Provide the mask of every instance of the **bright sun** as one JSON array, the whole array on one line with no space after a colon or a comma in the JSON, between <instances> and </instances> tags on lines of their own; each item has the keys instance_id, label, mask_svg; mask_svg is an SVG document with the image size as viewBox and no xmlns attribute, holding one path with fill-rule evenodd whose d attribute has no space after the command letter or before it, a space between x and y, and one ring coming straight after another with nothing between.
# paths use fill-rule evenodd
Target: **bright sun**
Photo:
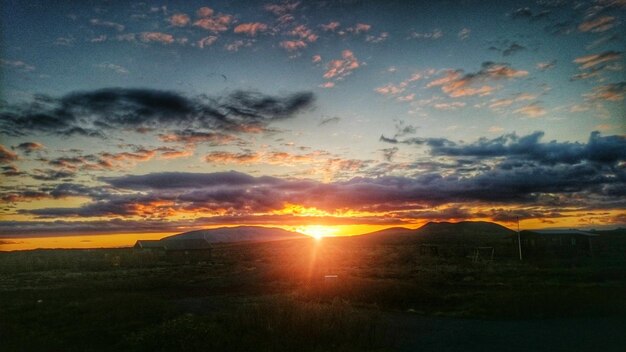
<instances>
[{"instance_id":1,"label":"bright sun","mask_svg":"<svg viewBox=\"0 0 626 352\"><path fill-rule=\"evenodd\" d=\"M300 226L296 228L296 232L297 231L303 234L308 235L314 238L319 239L324 238L322 237L332 236L336 234L337 230L336 228L331 226L315 225L306 225L304 226Z\"/></svg>"}]
</instances>

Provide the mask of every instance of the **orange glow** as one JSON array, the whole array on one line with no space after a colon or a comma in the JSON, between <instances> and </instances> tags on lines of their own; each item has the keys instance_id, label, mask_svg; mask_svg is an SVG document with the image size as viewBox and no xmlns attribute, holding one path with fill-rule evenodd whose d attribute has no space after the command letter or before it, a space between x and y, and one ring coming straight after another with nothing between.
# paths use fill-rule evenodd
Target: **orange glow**
<instances>
[{"instance_id":1,"label":"orange glow","mask_svg":"<svg viewBox=\"0 0 626 352\"><path fill-rule=\"evenodd\" d=\"M296 231L303 234L308 235L314 238L319 239L330 236L337 236L338 229L332 226L314 225L308 225L296 227Z\"/></svg>"},{"instance_id":2,"label":"orange glow","mask_svg":"<svg viewBox=\"0 0 626 352\"><path fill-rule=\"evenodd\" d=\"M66 236L44 237L33 237L5 239L0 240L0 251L26 250L35 249L72 248L100 248L129 247L134 245L137 240L157 240L175 233L136 233L134 234L113 234L91 235Z\"/></svg>"}]
</instances>

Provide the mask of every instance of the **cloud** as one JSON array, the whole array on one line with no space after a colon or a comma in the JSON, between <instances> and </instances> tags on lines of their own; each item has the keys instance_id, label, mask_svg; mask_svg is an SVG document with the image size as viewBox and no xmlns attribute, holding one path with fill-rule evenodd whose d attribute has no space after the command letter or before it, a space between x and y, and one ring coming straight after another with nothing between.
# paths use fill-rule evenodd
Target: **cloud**
<instances>
[{"instance_id":1,"label":"cloud","mask_svg":"<svg viewBox=\"0 0 626 352\"><path fill-rule=\"evenodd\" d=\"M381 150L383 154L384 159L389 162L391 162L399 150L397 147L393 147L391 148L385 148Z\"/></svg>"},{"instance_id":2,"label":"cloud","mask_svg":"<svg viewBox=\"0 0 626 352\"><path fill-rule=\"evenodd\" d=\"M321 84L317 87L328 89L332 88L336 85L335 84L334 82L325 82Z\"/></svg>"},{"instance_id":3,"label":"cloud","mask_svg":"<svg viewBox=\"0 0 626 352\"><path fill-rule=\"evenodd\" d=\"M18 160L18 155L5 147L1 145L0 146L0 164L5 164Z\"/></svg>"},{"instance_id":4,"label":"cloud","mask_svg":"<svg viewBox=\"0 0 626 352\"><path fill-rule=\"evenodd\" d=\"M258 162L262 156L258 153L254 152L235 153L219 151L215 151L217 152L212 152L205 155L204 159L207 163L228 164L234 163L239 164L245 164Z\"/></svg>"},{"instance_id":5,"label":"cloud","mask_svg":"<svg viewBox=\"0 0 626 352\"><path fill-rule=\"evenodd\" d=\"M350 32L358 35L359 34L367 32L371 29L372 26L368 24L361 23L357 23L354 27L350 27L345 30L348 32Z\"/></svg>"},{"instance_id":6,"label":"cloud","mask_svg":"<svg viewBox=\"0 0 626 352\"><path fill-rule=\"evenodd\" d=\"M164 134L159 134L159 139L164 142L169 143L198 144L205 143L211 146L218 146L231 144L234 142L240 141L239 138L229 134L214 132L202 132L189 129L184 130L180 130Z\"/></svg>"},{"instance_id":7,"label":"cloud","mask_svg":"<svg viewBox=\"0 0 626 352\"><path fill-rule=\"evenodd\" d=\"M178 13L173 15L169 18L170 25L178 27L183 27L189 24L190 22L190 17L187 15L182 13Z\"/></svg>"},{"instance_id":8,"label":"cloud","mask_svg":"<svg viewBox=\"0 0 626 352\"><path fill-rule=\"evenodd\" d=\"M309 42L315 42L318 38L318 36L310 29L304 25L298 25L286 34L296 37L297 37L301 40Z\"/></svg>"},{"instance_id":9,"label":"cloud","mask_svg":"<svg viewBox=\"0 0 626 352\"><path fill-rule=\"evenodd\" d=\"M234 29L234 33L241 34L245 34L252 37L256 36L257 34L258 33L266 31L269 27L265 24L260 22L254 22L252 23L244 23L237 25Z\"/></svg>"},{"instance_id":10,"label":"cloud","mask_svg":"<svg viewBox=\"0 0 626 352\"><path fill-rule=\"evenodd\" d=\"M30 104L5 105L0 112L0 130L3 134L17 136L35 133L48 133L60 135L84 135L101 136L113 130L126 129L179 127L235 132L256 132L264 129L271 121L291 118L301 111L312 107L315 97L311 92L303 92L277 97L265 95L252 91L235 91L225 96L211 98L206 96L188 97L176 92L148 89L107 88L98 90L73 92L60 97L37 95Z\"/></svg>"},{"instance_id":11,"label":"cloud","mask_svg":"<svg viewBox=\"0 0 626 352\"><path fill-rule=\"evenodd\" d=\"M622 55L621 56L622 52L611 51L608 51L597 54L588 55L576 58L573 62L579 64L581 69L587 69L604 63L621 59Z\"/></svg>"},{"instance_id":12,"label":"cloud","mask_svg":"<svg viewBox=\"0 0 626 352\"><path fill-rule=\"evenodd\" d=\"M546 18L550 15L551 11L549 10L544 10L537 12L532 11L529 7L525 7L523 8L519 8L509 14L512 19L526 19L530 21L534 21Z\"/></svg>"},{"instance_id":13,"label":"cloud","mask_svg":"<svg viewBox=\"0 0 626 352\"><path fill-rule=\"evenodd\" d=\"M335 116L333 117L326 117L322 119L318 125L319 126L321 126L329 124L334 124L338 123L341 119L340 117Z\"/></svg>"},{"instance_id":14,"label":"cloud","mask_svg":"<svg viewBox=\"0 0 626 352\"><path fill-rule=\"evenodd\" d=\"M95 18L90 20L90 24L94 26L96 26L108 28L112 28L118 31L119 32L124 31L125 27L124 25L117 23L109 21L105 21Z\"/></svg>"},{"instance_id":15,"label":"cloud","mask_svg":"<svg viewBox=\"0 0 626 352\"><path fill-rule=\"evenodd\" d=\"M301 40L285 40L287 41L282 41L280 42L280 46L289 52L293 52L303 48L306 48L307 46L306 42L305 42Z\"/></svg>"},{"instance_id":16,"label":"cloud","mask_svg":"<svg viewBox=\"0 0 626 352\"><path fill-rule=\"evenodd\" d=\"M492 207L483 217L505 215L513 204L516 209L548 209L619 207L626 181L621 165L625 162L626 138L622 136L603 136L597 132L592 133L586 143L542 141L543 131L526 135L507 134L493 139L482 138L471 143L455 142L439 138L411 138L394 142L427 146L431 160L443 157L457 162L443 174L440 170L425 170L410 176L357 177L343 181L323 182L305 179L269 177L257 177L233 171L212 173L166 172L98 178L103 185L89 187L66 183L36 190L18 190L0 195L7 202L18 202L55 197L89 197L92 201L74 208L54 208L22 209L20 213L45 218L72 217L77 219L95 217L129 217L124 222L142 219L156 228L182 225L172 220L173 215L205 213L207 217L195 220L197 225L213 223L279 223L305 221L294 213L287 217L271 218L271 214L284 214L290 204L328 213L326 222L343 221L350 223L371 220L348 217L339 220L343 212L377 212L378 221L425 219L436 217L467 217L467 210L458 205L470 202L475 206ZM308 162L314 155L273 152L262 156L269 162ZM366 164L361 160L349 160L330 158L325 167L341 170L361 169ZM244 160L258 157L255 152L233 153L208 153L212 160ZM30 225L22 222L0 222L0 226L25 230ZM397 152L397 147L383 149L384 156L390 161ZM101 230L108 228L106 223L99 222ZM53 228L65 220L56 220ZM594 205L589 207L589 199L594 199Z\"/></svg>"},{"instance_id":17,"label":"cloud","mask_svg":"<svg viewBox=\"0 0 626 352\"><path fill-rule=\"evenodd\" d=\"M444 33L439 29L434 29L433 31L429 32L423 32L423 33L412 31L409 35L409 39L426 39L435 40L440 38L443 37Z\"/></svg>"},{"instance_id":18,"label":"cloud","mask_svg":"<svg viewBox=\"0 0 626 352\"><path fill-rule=\"evenodd\" d=\"M103 69L110 70L119 74L128 74L129 72L127 69L119 65L111 63L108 63L104 62L106 63L95 64L94 67L95 67Z\"/></svg>"},{"instance_id":19,"label":"cloud","mask_svg":"<svg viewBox=\"0 0 626 352\"><path fill-rule=\"evenodd\" d=\"M25 72L30 72L35 70L35 66L30 65L25 63L25 62L19 60L13 61L8 60L0 59L0 66L9 67Z\"/></svg>"},{"instance_id":20,"label":"cloud","mask_svg":"<svg viewBox=\"0 0 626 352\"><path fill-rule=\"evenodd\" d=\"M215 33L223 32L228 30L230 25L233 20L233 16L225 14L220 14L213 16L212 14L205 17L200 18L194 22L194 26L196 26ZM207 10L205 13L209 13Z\"/></svg>"},{"instance_id":21,"label":"cloud","mask_svg":"<svg viewBox=\"0 0 626 352\"><path fill-rule=\"evenodd\" d=\"M615 165L624 159L626 148L626 138L622 136L601 136L599 132L591 133L586 144L580 143L558 142L554 141L546 142L540 142L545 133L538 131L521 137L514 133L505 135L492 139L482 138L472 143L456 143L446 139L428 138L412 138L405 140L396 140L396 143L427 145L431 150L432 155L441 156L463 157L468 156L483 158L507 157L511 160L526 160L547 165L564 164L575 165L586 161L610 165ZM386 137L380 140L387 141Z\"/></svg>"},{"instance_id":22,"label":"cloud","mask_svg":"<svg viewBox=\"0 0 626 352\"><path fill-rule=\"evenodd\" d=\"M75 176L75 172L71 171L61 170L47 169L43 170L37 169L30 175L34 180L47 181L54 181L71 179Z\"/></svg>"},{"instance_id":23,"label":"cloud","mask_svg":"<svg viewBox=\"0 0 626 352\"><path fill-rule=\"evenodd\" d=\"M488 107L496 111L501 108L508 107L515 103L525 101L537 99L537 95L528 93L520 93L515 95L510 98L496 99L492 99Z\"/></svg>"},{"instance_id":24,"label":"cloud","mask_svg":"<svg viewBox=\"0 0 626 352\"><path fill-rule=\"evenodd\" d=\"M489 95L495 88L488 85L476 86L484 82L498 80L519 78L527 76L529 72L522 70L518 70L511 68L509 64L504 63L484 62L480 71L472 73L463 74L463 70L448 70L443 77L432 81L426 85L428 87L441 86L442 91L452 97L459 97L477 95Z\"/></svg>"},{"instance_id":25,"label":"cloud","mask_svg":"<svg viewBox=\"0 0 626 352\"><path fill-rule=\"evenodd\" d=\"M5 165L1 167L0 166L0 170L2 170L0 174L1 174L6 177L14 177L24 175L25 173L20 171L16 166L12 165Z\"/></svg>"},{"instance_id":26,"label":"cloud","mask_svg":"<svg viewBox=\"0 0 626 352\"><path fill-rule=\"evenodd\" d=\"M553 60L545 62L540 62L536 64L537 69L544 71L551 69L555 67L557 62L556 60Z\"/></svg>"},{"instance_id":27,"label":"cloud","mask_svg":"<svg viewBox=\"0 0 626 352\"><path fill-rule=\"evenodd\" d=\"M321 24L320 27L322 30L326 32L329 31L333 32L337 30L340 26L340 22L334 21L332 21L326 24Z\"/></svg>"},{"instance_id":28,"label":"cloud","mask_svg":"<svg viewBox=\"0 0 626 352\"><path fill-rule=\"evenodd\" d=\"M469 38L471 33L471 29L467 28L462 28L457 34L458 38L461 40L465 40Z\"/></svg>"},{"instance_id":29,"label":"cloud","mask_svg":"<svg viewBox=\"0 0 626 352\"><path fill-rule=\"evenodd\" d=\"M318 63L322 61L322 57L319 55L314 55L311 60L311 62L315 64L316 63Z\"/></svg>"},{"instance_id":30,"label":"cloud","mask_svg":"<svg viewBox=\"0 0 626 352\"><path fill-rule=\"evenodd\" d=\"M13 148L18 150L27 155L35 151L37 151L45 149L44 145L40 143L36 142L23 142Z\"/></svg>"},{"instance_id":31,"label":"cloud","mask_svg":"<svg viewBox=\"0 0 626 352\"><path fill-rule=\"evenodd\" d=\"M202 49L205 47L211 46L218 38L219 37L213 36L209 36L202 38L197 42L198 46Z\"/></svg>"},{"instance_id":32,"label":"cloud","mask_svg":"<svg viewBox=\"0 0 626 352\"><path fill-rule=\"evenodd\" d=\"M581 23L577 28L582 32L603 32L609 30L615 26L615 17L611 16L605 16L586 21Z\"/></svg>"},{"instance_id":33,"label":"cloud","mask_svg":"<svg viewBox=\"0 0 626 352\"><path fill-rule=\"evenodd\" d=\"M327 79L333 79L340 80L351 74L354 70L360 67L359 63L353 52L349 50L342 50L342 58L330 61L327 65L327 70L324 74L323 77Z\"/></svg>"},{"instance_id":34,"label":"cloud","mask_svg":"<svg viewBox=\"0 0 626 352\"><path fill-rule=\"evenodd\" d=\"M547 112L545 109L536 103L533 103L515 110L513 111L516 113L522 114L527 116L531 118L535 118L540 117L546 114Z\"/></svg>"},{"instance_id":35,"label":"cloud","mask_svg":"<svg viewBox=\"0 0 626 352\"><path fill-rule=\"evenodd\" d=\"M170 44L174 42L174 37L170 34L159 32L142 32L139 37L141 41L148 43L149 42L159 42L163 44Z\"/></svg>"},{"instance_id":36,"label":"cloud","mask_svg":"<svg viewBox=\"0 0 626 352\"><path fill-rule=\"evenodd\" d=\"M594 87L591 93L585 95L586 99L592 101L607 101L618 102L624 100L626 93L626 82L622 81L623 82L609 84L601 86Z\"/></svg>"},{"instance_id":37,"label":"cloud","mask_svg":"<svg viewBox=\"0 0 626 352\"><path fill-rule=\"evenodd\" d=\"M276 16L283 16L293 11L299 6L300 2L299 1L297 2L286 2L279 4L266 4L264 7L265 10L270 12L272 13Z\"/></svg>"},{"instance_id":38,"label":"cloud","mask_svg":"<svg viewBox=\"0 0 626 352\"><path fill-rule=\"evenodd\" d=\"M389 37L389 33L387 32L381 32L378 36L372 35L367 35L365 39L367 43L368 42L370 43L377 44L386 41Z\"/></svg>"},{"instance_id":39,"label":"cloud","mask_svg":"<svg viewBox=\"0 0 626 352\"><path fill-rule=\"evenodd\" d=\"M210 17L214 14L214 10L208 7L200 7L196 12L196 16L199 17L203 18Z\"/></svg>"},{"instance_id":40,"label":"cloud","mask_svg":"<svg viewBox=\"0 0 626 352\"><path fill-rule=\"evenodd\" d=\"M510 46L503 50L502 51L502 55L505 56L509 56L514 54L520 51L522 51L526 49L527 48L523 46L516 43L512 43Z\"/></svg>"}]
</instances>

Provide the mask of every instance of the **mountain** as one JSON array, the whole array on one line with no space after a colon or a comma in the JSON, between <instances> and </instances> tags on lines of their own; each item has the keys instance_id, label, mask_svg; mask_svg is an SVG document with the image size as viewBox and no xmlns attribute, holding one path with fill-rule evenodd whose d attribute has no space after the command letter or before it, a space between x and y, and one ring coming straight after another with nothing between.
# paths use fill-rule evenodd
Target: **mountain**
<instances>
[{"instance_id":1,"label":"mountain","mask_svg":"<svg viewBox=\"0 0 626 352\"><path fill-rule=\"evenodd\" d=\"M253 241L257 242L301 238L310 238L310 237L299 233L278 228L274 228L254 226L242 226L238 227L226 227L191 231L163 238L161 241L170 241L194 239L204 239L211 243Z\"/></svg>"},{"instance_id":2,"label":"mountain","mask_svg":"<svg viewBox=\"0 0 626 352\"><path fill-rule=\"evenodd\" d=\"M505 227L495 223L478 221L477 222L467 221L457 223L443 222L430 222L417 229L410 229L398 227L377 231L360 236L363 240L370 241L412 242L416 241L432 243L447 242L480 243L507 241L510 235L514 234L515 232Z\"/></svg>"}]
</instances>

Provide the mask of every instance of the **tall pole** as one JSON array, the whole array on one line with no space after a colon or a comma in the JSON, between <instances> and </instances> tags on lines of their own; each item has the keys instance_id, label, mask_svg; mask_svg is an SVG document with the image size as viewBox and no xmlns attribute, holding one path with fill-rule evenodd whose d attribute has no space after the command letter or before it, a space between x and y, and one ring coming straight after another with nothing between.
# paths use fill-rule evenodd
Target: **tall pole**
<instances>
[{"instance_id":1,"label":"tall pole","mask_svg":"<svg viewBox=\"0 0 626 352\"><path fill-rule=\"evenodd\" d=\"M522 253L521 238L520 233L519 216L517 216L517 234L518 240L519 258L521 262L523 260Z\"/></svg>"}]
</instances>

